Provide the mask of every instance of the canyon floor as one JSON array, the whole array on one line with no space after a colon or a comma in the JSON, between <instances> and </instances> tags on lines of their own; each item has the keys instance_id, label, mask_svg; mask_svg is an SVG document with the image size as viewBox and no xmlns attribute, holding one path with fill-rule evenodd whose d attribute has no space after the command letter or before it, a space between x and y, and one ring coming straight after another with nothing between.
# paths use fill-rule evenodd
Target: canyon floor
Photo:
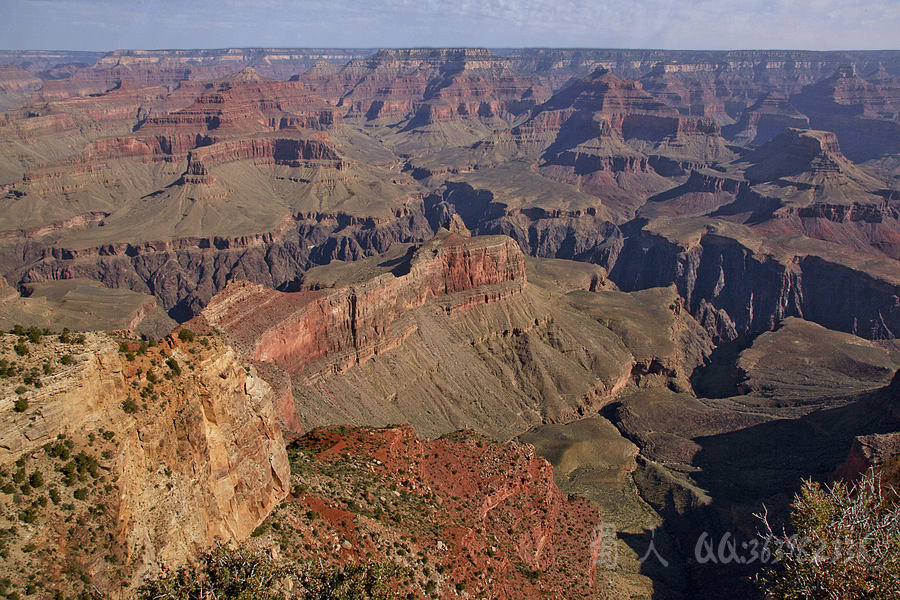
<instances>
[{"instance_id":1,"label":"canyon floor","mask_svg":"<svg viewBox=\"0 0 900 600\"><path fill-rule=\"evenodd\" d=\"M0 324L0 521L0 597L133 597L144 578L187 563L218 542L240 544L287 564L387 564L397 568L391 589L413 598L754 598L755 560L700 560L697 540L731 538L739 555L756 539L756 511L780 521L804 479L850 481L871 466L896 473L900 413L900 52L464 49L119 51L104 54L0 51Z\"/></svg>"}]
</instances>

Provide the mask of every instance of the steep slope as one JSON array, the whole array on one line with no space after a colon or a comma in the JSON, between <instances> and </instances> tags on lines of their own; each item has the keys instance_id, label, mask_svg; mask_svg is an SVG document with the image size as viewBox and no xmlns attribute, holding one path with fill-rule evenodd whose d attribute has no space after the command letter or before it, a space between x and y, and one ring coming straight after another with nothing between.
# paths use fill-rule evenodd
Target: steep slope
<instances>
[{"instance_id":1,"label":"steep slope","mask_svg":"<svg viewBox=\"0 0 900 600\"><path fill-rule=\"evenodd\" d=\"M0 111L4 111L8 108L17 104L23 100L42 85L42 80L36 77L21 67L12 65L0 66Z\"/></svg>"},{"instance_id":2,"label":"steep slope","mask_svg":"<svg viewBox=\"0 0 900 600\"><path fill-rule=\"evenodd\" d=\"M148 570L159 564L179 565L216 540L245 540L289 490L289 467L282 433L275 416L272 389L239 361L232 350L213 337L185 344L168 337L163 345L151 348L132 346L137 355L118 352L112 338L96 334L25 341L28 352L23 358L11 352L15 336L4 334L2 344L4 365L0 462L4 481L0 507L5 528L14 526L17 535L3 537L4 573L15 587L25 588L36 573L44 574L39 585L69 593L97 589L114 598L125 598ZM15 372L5 368L14 361L18 367Z\"/></svg>"},{"instance_id":3,"label":"steep slope","mask_svg":"<svg viewBox=\"0 0 900 600\"><path fill-rule=\"evenodd\" d=\"M320 60L342 64L352 58L371 54L373 50L359 49L290 49L268 48L228 48L201 50L116 50L99 56L95 53L85 53L81 56L59 55L57 59L45 54L14 53L7 60L34 70L44 68L38 73L47 75L46 80L36 96L45 100L51 100L102 93L121 84L140 86L162 86L172 89L183 81L198 80L203 81L224 77L249 67L260 71L263 76L285 80L308 69ZM74 61L73 68L63 69L58 67Z\"/></svg>"},{"instance_id":4,"label":"steep slope","mask_svg":"<svg viewBox=\"0 0 900 600\"><path fill-rule=\"evenodd\" d=\"M312 269L300 284L314 291L284 293L238 282L214 297L191 326L221 330L250 358L280 370L290 379L296 414L282 414L282 420L296 419L305 428L332 423L411 423L420 434L434 436L465 427L473 427L504 440L537 423L565 421L608 404L626 385L645 385L648 381L686 388L688 376L709 350L709 343L699 326L682 313L674 289L634 296L615 292L560 295L553 287L543 288L527 282L522 254L510 239L501 237L462 238L446 232L420 247L399 247L380 257ZM597 285L561 265L551 265L542 276L555 269L554 282L570 277L588 288ZM624 310L631 311L627 318L610 316ZM644 324L640 334L629 324Z\"/></svg>"},{"instance_id":5,"label":"steep slope","mask_svg":"<svg viewBox=\"0 0 900 600\"><path fill-rule=\"evenodd\" d=\"M781 92L771 92L760 99L743 112L739 121L733 125L725 127L723 131L728 138L741 145L760 145L769 141L784 129L789 128L796 128L805 129L809 127L809 118L802 114L793 106L785 93Z\"/></svg>"},{"instance_id":6,"label":"steep slope","mask_svg":"<svg viewBox=\"0 0 900 600\"><path fill-rule=\"evenodd\" d=\"M900 129L900 85L896 71L892 74L885 71L882 64L876 69L861 71L871 73L869 78L862 77L854 64L846 64L835 70L831 76L803 88L792 100L795 106L810 117L810 125L815 128L833 131L838 137L847 155L855 161L860 162L900 153L897 135Z\"/></svg>"},{"instance_id":7,"label":"steep slope","mask_svg":"<svg viewBox=\"0 0 900 600\"><path fill-rule=\"evenodd\" d=\"M777 331L761 335L733 364L737 385L727 397L703 398L656 388L627 393L605 412L621 433L639 448L634 479L642 497L662 516L661 526L653 525L658 547L663 539L663 556L670 563L669 574L681 571L680 597L730 598L755 594L751 581L760 564L749 551L758 529L755 514L767 508L770 520L784 523L790 501L805 477L826 481L845 460L861 436L879 437L900 428L896 399L887 385L900 358L895 347L891 349L791 318ZM695 547L705 531L705 538L721 540L726 531L734 542L737 560L698 561ZM635 550L640 554L650 541L645 537ZM858 467L863 463L854 458L850 461Z\"/></svg>"},{"instance_id":8,"label":"steep slope","mask_svg":"<svg viewBox=\"0 0 900 600\"><path fill-rule=\"evenodd\" d=\"M401 567L406 575L395 584L399 596L450 598L469 595L511 599L553 596L563 598L604 598L608 582L596 572L597 557L603 543L598 512L584 500L562 494L553 482L552 468L526 445L499 444L471 432L454 433L435 440L419 440L410 427L400 426L383 429L338 427L314 430L289 445L294 494L271 515L253 542L255 546L276 550L290 560L311 560L325 564L376 561Z\"/></svg>"}]
</instances>

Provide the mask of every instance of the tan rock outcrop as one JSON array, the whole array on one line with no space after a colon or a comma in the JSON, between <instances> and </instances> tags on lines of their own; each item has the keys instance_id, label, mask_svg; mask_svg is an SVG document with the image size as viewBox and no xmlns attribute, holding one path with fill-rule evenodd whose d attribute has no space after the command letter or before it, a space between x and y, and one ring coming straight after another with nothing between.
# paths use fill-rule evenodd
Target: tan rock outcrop
<instances>
[{"instance_id":1,"label":"tan rock outcrop","mask_svg":"<svg viewBox=\"0 0 900 600\"><path fill-rule=\"evenodd\" d=\"M54 474L51 454L40 451L63 437L88 454L96 452L95 440L115 440L114 448L104 453L99 467L110 475L114 492L104 497L115 531L105 533L97 520L98 532L112 535L126 568L116 567L110 556L116 553L89 542L65 551L66 559L80 564L95 586L115 597L127 597L128 586L139 584L146 570L156 564L179 565L216 540L237 542L246 538L288 492L289 467L281 430L275 415L274 392L251 368L245 368L232 349L213 338L204 338L204 343L182 344L173 339L128 361L108 336L88 333L84 349L44 338L40 346L34 345L28 360L56 362L63 353L72 353L74 363L43 379L43 386L19 396L27 400L27 408L21 412L12 408L12 382L4 380L0 433L0 466L9 466L21 456L31 456L31 468ZM75 540L49 526L35 528L31 540L42 547L66 547Z\"/></svg>"}]
</instances>

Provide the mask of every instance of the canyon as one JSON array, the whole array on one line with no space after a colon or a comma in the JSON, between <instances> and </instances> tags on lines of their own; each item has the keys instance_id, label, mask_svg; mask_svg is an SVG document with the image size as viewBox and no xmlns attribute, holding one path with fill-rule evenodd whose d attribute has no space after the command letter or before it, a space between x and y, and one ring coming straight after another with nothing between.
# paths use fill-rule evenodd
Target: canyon
<instances>
[{"instance_id":1,"label":"canyon","mask_svg":"<svg viewBox=\"0 0 900 600\"><path fill-rule=\"evenodd\" d=\"M111 597L130 597L146 575L185 564L218 542L243 544L287 561L324 560L330 565L377 559L410 570L394 591L417 596L751 598L751 566L697 565L690 550L703 528L754 537L752 514L764 503L780 519L803 478L851 480L873 465L891 478L897 465L900 268L900 52L709 51L440 48L376 49L233 48L220 50L0 51L0 318L4 420L0 442L2 528L28 532L0 538L13 587L35 585L29 572L54 569L53 586L77 594L85 580ZM619 559L617 567L602 566L596 555L601 528ZM667 568L638 561L652 539L671 562ZM24 493L19 474L42 473L47 482ZM37 504L51 488L75 497Z\"/></svg>"}]
</instances>

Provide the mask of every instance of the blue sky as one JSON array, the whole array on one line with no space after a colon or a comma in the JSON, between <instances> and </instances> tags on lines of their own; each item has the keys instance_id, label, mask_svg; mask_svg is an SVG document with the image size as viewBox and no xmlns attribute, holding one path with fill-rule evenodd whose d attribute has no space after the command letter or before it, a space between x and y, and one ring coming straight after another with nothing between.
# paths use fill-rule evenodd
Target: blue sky
<instances>
[{"instance_id":1,"label":"blue sky","mask_svg":"<svg viewBox=\"0 0 900 600\"><path fill-rule=\"evenodd\" d=\"M435 0L385 0L365 3L346 0L181 0L0 0L0 48L103 50L122 48L207 48L256 46L339 47L478 46L503 47L535 46L710 49L747 48L858 49L900 49L900 0L619 0L458 0L451 2Z\"/></svg>"}]
</instances>

